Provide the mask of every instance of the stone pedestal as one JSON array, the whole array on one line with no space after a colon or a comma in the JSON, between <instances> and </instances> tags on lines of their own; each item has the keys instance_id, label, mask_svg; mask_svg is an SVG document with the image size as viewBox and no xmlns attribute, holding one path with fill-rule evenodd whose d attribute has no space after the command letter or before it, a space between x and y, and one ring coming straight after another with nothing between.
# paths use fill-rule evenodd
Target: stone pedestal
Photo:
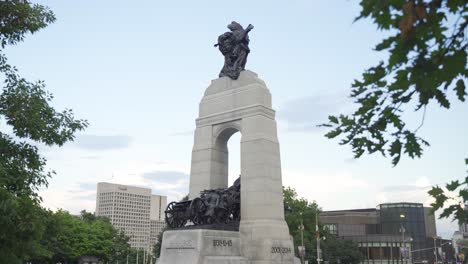
<instances>
[{"instance_id":1,"label":"stone pedestal","mask_svg":"<svg viewBox=\"0 0 468 264\"><path fill-rule=\"evenodd\" d=\"M199 107L199 117L196 121L195 139L193 148L190 181L190 199L197 197L203 189L226 188L228 183L228 155L227 142L232 135L237 132L241 132L241 212L240 235L240 255L248 259L251 264L292 264L294 260L293 255L294 249L284 217L282 189L280 152L275 117L275 112L272 108L270 92L263 81L254 73L250 71L242 71L237 81L225 77L214 80L206 90Z\"/></svg>"},{"instance_id":2,"label":"stone pedestal","mask_svg":"<svg viewBox=\"0 0 468 264\"><path fill-rule=\"evenodd\" d=\"M250 264L247 258L241 257L241 249L239 232L235 231L204 230L199 229L194 230L184 230L168 231L164 232L160 258L157 264Z\"/></svg>"}]
</instances>

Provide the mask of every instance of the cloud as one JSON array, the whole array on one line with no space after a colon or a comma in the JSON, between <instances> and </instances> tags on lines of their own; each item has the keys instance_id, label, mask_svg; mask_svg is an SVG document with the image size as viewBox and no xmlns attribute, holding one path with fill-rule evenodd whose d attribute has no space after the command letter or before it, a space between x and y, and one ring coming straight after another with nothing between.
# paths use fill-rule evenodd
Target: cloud
<instances>
[{"instance_id":1,"label":"cloud","mask_svg":"<svg viewBox=\"0 0 468 264\"><path fill-rule=\"evenodd\" d=\"M89 194L84 194L74 197L77 199L81 200L96 201L96 193L91 193Z\"/></svg>"},{"instance_id":2,"label":"cloud","mask_svg":"<svg viewBox=\"0 0 468 264\"><path fill-rule=\"evenodd\" d=\"M310 132L324 130L317 125L324 123L328 120L328 116L332 114L337 114L341 112L346 112L350 105L350 102L347 96L343 94L335 93L329 92L331 93L318 93L314 95L294 99L288 102L278 109L278 119L287 123L289 131L298 132Z\"/></svg>"},{"instance_id":3,"label":"cloud","mask_svg":"<svg viewBox=\"0 0 468 264\"><path fill-rule=\"evenodd\" d=\"M68 211L73 214L78 214L80 211L85 210L91 212L95 211L96 197L96 183L88 182L83 182L81 183L75 184L70 188L61 189L57 188L52 188L41 190L40 194L43 199L42 205L47 208L54 210L63 209Z\"/></svg>"},{"instance_id":4,"label":"cloud","mask_svg":"<svg viewBox=\"0 0 468 264\"><path fill-rule=\"evenodd\" d=\"M148 172L143 174L142 176L145 180L159 182L169 183L173 183L181 180L185 180L188 179L189 175L183 172L175 171L155 171L151 172Z\"/></svg>"},{"instance_id":5,"label":"cloud","mask_svg":"<svg viewBox=\"0 0 468 264\"><path fill-rule=\"evenodd\" d=\"M325 210L337 210L355 208L375 207L374 201L368 197L373 188L366 179L346 172L332 174L325 172L319 172L311 173L304 171L283 170L283 185L291 187L295 189L299 195L310 201L315 201Z\"/></svg>"},{"instance_id":6,"label":"cloud","mask_svg":"<svg viewBox=\"0 0 468 264\"><path fill-rule=\"evenodd\" d=\"M97 184L93 182L81 182L83 183L78 183L78 186L79 190L96 190L97 188Z\"/></svg>"},{"instance_id":7,"label":"cloud","mask_svg":"<svg viewBox=\"0 0 468 264\"><path fill-rule=\"evenodd\" d=\"M421 177L413 184L397 185L389 186L381 188L377 194L377 200L379 203L404 202L409 202L422 203L426 206L429 206L432 201L427 192L430 188L430 184L428 183L426 178Z\"/></svg>"},{"instance_id":8,"label":"cloud","mask_svg":"<svg viewBox=\"0 0 468 264\"><path fill-rule=\"evenodd\" d=\"M381 191L386 192L404 192L423 191L428 189L430 188L429 184L428 186L424 186L406 185L394 185L392 186L387 186L381 189Z\"/></svg>"},{"instance_id":9,"label":"cloud","mask_svg":"<svg viewBox=\"0 0 468 264\"><path fill-rule=\"evenodd\" d=\"M186 173L178 171L154 171L150 172L144 173L141 176L143 181L147 188L151 188L155 194L168 196L168 201L177 200L184 196L188 194L189 184L189 175Z\"/></svg>"},{"instance_id":10,"label":"cloud","mask_svg":"<svg viewBox=\"0 0 468 264\"><path fill-rule=\"evenodd\" d=\"M80 159L89 160L98 160L102 158L99 156L83 156L81 157L80 158Z\"/></svg>"},{"instance_id":11,"label":"cloud","mask_svg":"<svg viewBox=\"0 0 468 264\"><path fill-rule=\"evenodd\" d=\"M120 149L129 147L132 140L131 136L125 135L98 135L82 134L77 136L73 144L83 149L96 150L103 150Z\"/></svg>"},{"instance_id":12,"label":"cloud","mask_svg":"<svg viewBox=\"0 0 468 264\"><path fill-rule=\"evenodd\" d=\"M171 136L193 136L194 132L194 130L188 130L190 131L186 131L176 132L169 135Z\"/></svg>"},{"instance_id":13,"label":"cloud","mask_svg":"<svg viewBox=\"0 0 468 264\"><path fill-rule=\"evenodd\" d=\"M75 194L79 194L92 192L96 192L97 188L97 183L93 182L83 182L75 184L75 187L71 188L68 192L75 195Z\"/></svg>"}]
</instances>

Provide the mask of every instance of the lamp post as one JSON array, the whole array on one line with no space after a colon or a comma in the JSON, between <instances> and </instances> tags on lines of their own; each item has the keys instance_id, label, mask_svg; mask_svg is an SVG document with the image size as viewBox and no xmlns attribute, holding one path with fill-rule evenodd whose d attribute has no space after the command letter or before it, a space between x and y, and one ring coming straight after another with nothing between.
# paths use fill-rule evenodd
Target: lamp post
<instances>
[{"instance_id":1,"label":"lamp post","mask_svg":"<svg viewBox=\"0 0 468 264\"><path fill-rule=\"evenodd\" d=\"M303 226L302 212L299 213L301 218L300 221L301 219L301 225L300 223L299 229L301 233L301 248L300 252L302 263L303 264L304 264L304 259L305 251L303 238L304 224Z\"/></svg>"},{"instance_id":2,"label":"lamp post","mask_svg":"<svg viewBox=\"0 0 468 264\"><path fill-rule=\"evenodd\" d=\"M402 249L400 254L402 254L402 263L405 259L406 250L405 235L405 231L406 231L403 225L403 219L405 219L405 215L404 214L400 214L400 216L399 216L402 221L400 225L400 230L399 230L402 234Z\"/></svg>"}]
</instances>

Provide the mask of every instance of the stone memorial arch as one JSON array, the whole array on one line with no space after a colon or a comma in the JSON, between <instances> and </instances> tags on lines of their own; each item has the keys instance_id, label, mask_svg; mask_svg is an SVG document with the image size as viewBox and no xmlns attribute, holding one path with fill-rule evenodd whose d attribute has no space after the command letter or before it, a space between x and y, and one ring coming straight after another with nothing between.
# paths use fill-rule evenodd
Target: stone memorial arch
<instances>
[{"instance_id":1,"label":"stone memorial arch","mask_svg":"<svg viewBox=\"0 0 468 264\"><path fill-rule=\"evenodd\" d=\"M255 73L246 70L241 72L237 81L224 77L212 81L211 85L207 88L199 106L199 116L196 121L196 125L190 177L190 199L197 197L204 189L226 188L228 184L228 155L227 142L232 135L237 132L241 132L241 211L240 234L242 255L250 259L261 261L251 263L271 263L272 252L278 251L278 257L286 257L281 251L294 250L284 218L280 153L275 116L275 112L272 108L271 95L266 85ZM291 256L292 261L292 254L285 254Z\"/></svg>"}]
</instances>

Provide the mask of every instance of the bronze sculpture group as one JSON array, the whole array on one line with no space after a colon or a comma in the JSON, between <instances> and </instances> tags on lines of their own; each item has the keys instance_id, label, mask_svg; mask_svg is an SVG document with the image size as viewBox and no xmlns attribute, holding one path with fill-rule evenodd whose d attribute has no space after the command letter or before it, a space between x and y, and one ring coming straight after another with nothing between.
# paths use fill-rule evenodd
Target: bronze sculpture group
<instances>
[{"instance_id":1,"label":"bronze sculpture group","mask_svg":"<svg viewBox=\"0 0 468 264\"><path fill-rule=\"evenodd\" d=\"M180 228L185 226L189 221L194 225L202 225L225 224L240 221L240 176L231 187L223 189L214 189L202 191L200 197L191 200L176 202L171 202L167 207L165 211L166 223L171 228Z\"/></svg>"},{"instance_id":2,"label":"bronze sculpture group","mask_svg":"<svg viewBox=\"0 0 468 264\"><path fill-rule=\"evenodd\" d=\"M249 40L248 33L254 28L250 23L245 30L238 22L233 21L227 26L230 31L223 34L218 37L218 43L214 46L219 48L224 57L224 65L218 77L228 77L234 80L237 80L239 76L241 71L245 70L245 66L247 61L247 57L250 51L249 46Z\"/></svg>"}]
</instances>

